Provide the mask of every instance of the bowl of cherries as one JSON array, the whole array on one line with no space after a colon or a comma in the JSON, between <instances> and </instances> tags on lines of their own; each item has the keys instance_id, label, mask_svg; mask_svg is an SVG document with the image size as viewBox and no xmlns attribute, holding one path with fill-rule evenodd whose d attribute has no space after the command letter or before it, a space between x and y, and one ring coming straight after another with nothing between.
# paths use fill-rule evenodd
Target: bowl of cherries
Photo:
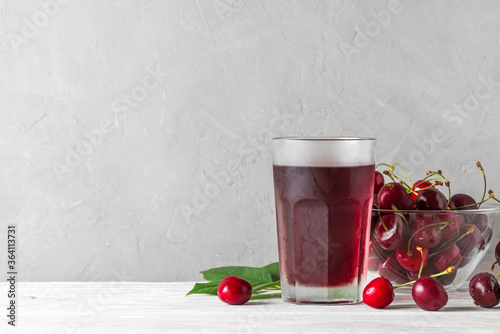
<instances>
[{"instance_id":1,"label":"bowl of cherries","mask_svg":"<svg viewBox=\"0 0 500 334\"><path fill-rule=\"evenodd\" d=\"M495 205L499 201L491 190L486 192L486 178L483 167L478 161L477 166L484 178L485 188L481 199L477 200L468 194L460 193L452 193L449 179L445 178L441 170L427 172L425 176L413 182L399 164L378 164L376 173L373 203L368 269L371 277L383 277L395 285L403 286L424 277L434 277L446 291L455 290L463 286L485 254L497 229L500 218L500 205Z\"/></svg>"}]
</instances>

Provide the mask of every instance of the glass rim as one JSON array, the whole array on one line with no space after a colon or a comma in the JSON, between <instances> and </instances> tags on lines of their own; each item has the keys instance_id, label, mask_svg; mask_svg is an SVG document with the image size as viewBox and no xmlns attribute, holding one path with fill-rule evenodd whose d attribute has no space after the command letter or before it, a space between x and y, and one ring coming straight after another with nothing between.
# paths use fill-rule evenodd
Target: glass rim
<instances>
[{"instance_id":1,"label":"glass rim","mask_svg":"<svg viewBox=\"0 0 500 334\"><path fill-rule=\"evenodd\" d=\"M272 141L328 141L373 141L377 140L376 138L372 137L366 137L346 136L340 136L326 137L328 136L323 137L319 136L315 137L309 136L293 136L289 137L283 136L285 137L276 137L272 138Z\"/></svg>"}]
</instances>

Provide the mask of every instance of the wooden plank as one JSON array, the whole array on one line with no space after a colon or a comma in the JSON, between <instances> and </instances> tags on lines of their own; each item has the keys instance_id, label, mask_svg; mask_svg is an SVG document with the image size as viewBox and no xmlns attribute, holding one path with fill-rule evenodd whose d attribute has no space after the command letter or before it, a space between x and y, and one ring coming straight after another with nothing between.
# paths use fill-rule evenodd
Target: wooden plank
<instances>
[{"instance_id":1,"label":"wooden plank","mask_svg":"<svg viewBox=\"0 0 500 334\"><path fill-rule=\"evenodd\" d=\"M230 306L219 301L217 297L197 295L185 296L193 284L189 282L161 283L114 282L110 283L18 283L18 319L15 333L265 333L372 333L392 331L409 333L440 332L498 332L500 328L500 308L486 309L476 307L466 291L450 293L448 305L442 310L435 312L427 312L417 308L408 294L398 294L394 303L385 310L373 309L363 304L353 305L297 305L286 303L278 299L254 301L242 306ZM0 287L5 292L8 287L3 283ZM3 319L3 325L11 332L10 328Z\"/></svg>"}]
</instances>

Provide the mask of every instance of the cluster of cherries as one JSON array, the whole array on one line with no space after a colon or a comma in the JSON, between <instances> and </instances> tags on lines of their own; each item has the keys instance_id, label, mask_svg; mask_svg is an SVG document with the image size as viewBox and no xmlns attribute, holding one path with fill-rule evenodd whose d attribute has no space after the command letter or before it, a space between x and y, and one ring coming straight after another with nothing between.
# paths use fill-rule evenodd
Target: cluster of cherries
<instances>
[{"instance_id":1,"label":"cluster of cherries","mask_svg":"<svg viewBox=\"0 0 500 334\"><path fill-rule=\"evenodd\" d=\"M468 194L456 194L451 197L450 182L443 176L442 171L429 171L425 178L414 183L407 177L409 184L394 174L394 169L397 165L406 174L403 168L398 164L392 165L380 164L389 168L382 173L375 171L374 204L374 214L372 218L369 262L368 266L370 270L377 271L380 276L368 283L363 292L363 300L367 305L377 308L383 308L391 304L395 297L394 289L412 284L412 297L419 308L430 311L438 310L445 306L448 300L448 295L444 287L452 283L458 270L468 264L478 252L482 251L493 235L488 223L487 216L479 213L467 214L459 210L477 210L482 203L490 199L500 202L490 189L486 198L486 179L484 170L478 161L477 165L484 177L485 189L482 200L477 202ZM496 277L489 273L483 272L474 276L469 285L469 292L476 305L489 308L500 303L500 285ZM246 303L252 297L252 287L248 282L236 276L227 276L218 287L217 294L221 300L229 304L238 305ZM493 271L495 264L500 264L500 241L495 248L496 261L492 266ZM445 185L448 189L448 198L437 187ZM392 182L384 183L384 173Z\"/></svg>"},{"instance_id":2,"label":"cluster of cherries","mask_svg":"<svg viewBox=\"0 0 500 334\"><path fill-rule=\"evenodd\" d=\"M478 209L482 203L492 198L498 201L491 190L486 198L486 187L481 201L477 202L468 194L456 194L451 196L450 183L443 175L441 170L427 172L426 177L414 183L408 178L409 184L395 175L394 170L397 165L380 164L389 168L382 173L376 171L374 194L374 210L370 243L369 270L378 272L380 276L368 284L363 294L364 303L379 309L390 304L394 298L394 288L413 284L412 295L416 305L425 310L437 310L446 305L448 297L444 287L452 283L458 270L468 264L484 247L492 237L492 231L488 224L488 216L481 214L460 214L459 210L471 210ZM495 290L496 305L500 300L500 286L495 277L487 273L480 273L471 282L471 296L479 306L492 304L482 300L491 300L491 295L483 291ZM444 185L448 190L448 197L437 188ZM486 182L484 170L478 161L477 166L481 171ZM384 175L388 176L392 182L384 183ZM488 285L497 288L481 290ZM399 285L393 286L391 281ZM500 260L500 245L498 251ZM492 283L491 276L496 284ZM413 210L419 210L416 214Z\"/></svg>"},{"instance_id":3,"label":"cluster of cherries","mask_svg":"<svg viewBox=\"0 0 500 334\"><path fill-rule=\"evenodd\" d=\"M366 287L363 293L364 302L368 305L377 308L383 308L391 304L395 297L394 289L409 284L413 284L412 296L417 305L424 310L437 310L446 305L448 298L447 292L439 281L434 278L454 271L454 267L450 267L444 272L428 277L421 277L414 281L397 286L393 286L389 280L383 277L379 277L371 281ZM487 272L482 272L475 275L469 283L469 292L476 305L485 308L492 308L500 303L500 285L497 279L499 275L495 276ZM500 264L500 242L498 242L495 249L495 254L496 262L492 265L491 270L493 271L496 264Z\"/></svg>"}]
</instances>

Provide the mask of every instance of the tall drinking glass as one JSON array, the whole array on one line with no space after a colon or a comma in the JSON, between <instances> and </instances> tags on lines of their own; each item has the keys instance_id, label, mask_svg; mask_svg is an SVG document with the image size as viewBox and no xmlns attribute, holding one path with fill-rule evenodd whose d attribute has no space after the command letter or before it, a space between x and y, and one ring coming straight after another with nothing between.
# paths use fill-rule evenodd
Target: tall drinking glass
<instances>
[{"instance_id":1,"label":"tall drinking glass","mask_svg":"<svg viewBox=\"0 0 500 334\"><path fill-rule=\"evenodd\" d=\"M273 167L282 297L286 302L303 303L359 303L362 299L362 294L366 281L371 211L373 194L375 163L375 138L342 137L322 138L291 137L273 139Z\"/></svg>"}]
</instances>

